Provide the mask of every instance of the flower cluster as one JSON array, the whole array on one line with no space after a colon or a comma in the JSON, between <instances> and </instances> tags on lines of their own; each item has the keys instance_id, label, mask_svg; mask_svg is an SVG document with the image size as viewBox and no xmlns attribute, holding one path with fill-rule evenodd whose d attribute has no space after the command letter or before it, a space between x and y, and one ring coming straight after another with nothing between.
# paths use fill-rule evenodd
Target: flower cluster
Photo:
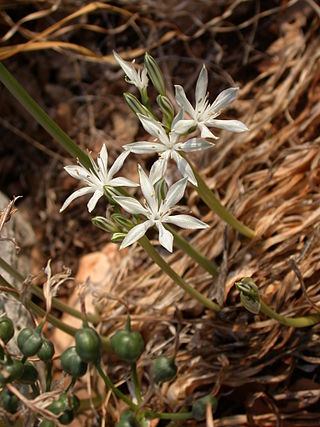
<instances>
[{"instance_id":1,"label":"flower cluster","mask_svg":"<svg viewBox=\"0 0 320 427\"><path fill-rule=\"evenodd\" d=\"M173 104L166 95L165 81L157 62L147 53L143 69L136 69L135 64L124 60L114 51L114 57L124 71L127 82L137 87L141 96L141 101L132 94L124 94L129 107L134 111L147 133L154 137L153 141L138 141L124 145L124 151L107 171L108 156L106 145L103 146L96 162L89 156L92 168L87 169L81 165L68 166L64 169L73 177L82 181L86 185L69 196L62 206L61 212L76 198L86 194L94 193L88 203L89 213L94 209L99 199L105 194L111 196L112 202L134 216L135 222L125 234L120 233L122 240L121 248L127 247L142 238L150 227L156 226L159 232L159 243L172 253L173 235L164 225L170 223L186 229L200 229L209 227L205 223L189 215L172 215L171 212L182 198L188 181L196 188L198 184L194 173L184 153L205 150L214 146L213 140L218 138L208 128L218 128L234 132L242 132L247 130L246 126L238 120L221 120L217 119L223 109L229 106L237 98L238 88L229 88L220 93L213 103L209 103L207 90L208 84L208 75L205 65L201 70L196 84L194 108L187 98L181 85L175 85L175 101L179 108L175 116ZM139 185L123 177L114 177L130 153L141 154L157 153L159 157L152 165L149 176L138 166L141 191L145 199L144 205L129 195L123 190L119 191L115 187L135 187ZM165 190L165 194L160 195L156 190L158 183L165 178L168 162L173 160L183 178ZM157 102L163 116L161 121L151 109L147 91L149 78L158 93ZM187 137L198 129L200 136ZM146 217L145 221L141 222L140 216Z\"/></svg>"}]
</instances>

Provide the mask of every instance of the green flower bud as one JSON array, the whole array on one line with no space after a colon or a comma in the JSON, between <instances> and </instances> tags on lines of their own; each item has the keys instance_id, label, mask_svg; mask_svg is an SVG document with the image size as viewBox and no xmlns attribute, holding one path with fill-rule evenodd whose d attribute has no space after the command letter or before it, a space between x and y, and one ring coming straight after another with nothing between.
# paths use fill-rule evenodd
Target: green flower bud
<instances>
[{"instance_id":1,"label":"green flower bud","mask_svg":"<svg viewBox=\"0 0 320 427\"><path fill-rule=\"evenodd\" d=\"M217 401L215 397L208 395L207 395L195 401L192 407L192 412L193 418L199 421L204 420L206 417L206 407L208 403L210 404L213 412L215 412L215 411L217 407Z\"/></svg>"},{"instance_id":2,"label":"green flower bud","mask_svg":"<svg viewBox=\"0 0 320 427\"><path fill-rule=\"evenodd\" d=\"M131 221L122 215L118 213L115 213L111 215L112 219L118 223L120 225L126 228L127 229L129 229L133 227L133 225L132 221Z\"/></svg>"},{"instance_id":3,"label":"green flower bud","mask_svg":"<svg viewBox=\"0 0 320 427\"><path fill-rule=\"evenodd\" d=\"M114 233L111 238L111 242L116 243L122 242L126 236L126 233Z\"/></svg>"},{"instance_id":4,"label":"green flower bud","mask_svg":"<svg viewBox=\"0 0 320 427\"><path fill-rule=\"evenodd\" d=\"M240 297L242 305L250 312L257 315L260 311L261 305L259 290L252 278L248 277L244 277L239 281L234 284L240 292Z\"/></svg>"},{"instance_id":5,"label":"green flower bud","mask_svg":"<svg viewBox=\"0 0 320 427\"><path fill-rule=\"evenodd\" d=\"M100 337L95 330L89 327L84 327L76 332L75 336L76 350L78 354L83 361L88 363L91 362L95 363L99 363L102 353L102 345Z\"/></svg>"},{"instance_id":6,"label":"green flower bud","mask_svg":"<svg viewBox=\"0 0 320 427\"><path fill-rule=\"evenodd\" d=\"M104 231L112 233L119 231L118 227L110 220L104 217L100 216L95 216L97 217L92 218L92 223L96 226Z\"/></svg>"},{"instance_id":7,"label":"green flower bud","mask_svg":"<svg viewBox=\"0 0 320 427\"><path fill-rule=\"evenodd\" d=\"M144 349L144 343L143 339L141 335L138 331L123 329L118 331L111 337L110 342L112 350L117 354L120 359L126 361L131 362L135 362L139 358L142 353Z\"/></svg>"},{"instance_id":8,"label":"green flower bud","mask_svg":"<svg viewBox=\"0 0 320 427\"><path fill-rule=\"evenodd\" d=\"M38 355L39 359L45 362L50 361L52 358L55 352L53 343L50 340L44 339L40 348L38 352L37 353L37 357Z\"/></svg>"},{"instance_id":9,"label":"green flower bud","mask_svg":"<svg viewBox=\"0 0 320 427\"><path fill-rule=\"evenodd\" d=\"M155 359L152 369L154 377L155 382L164 382L169 381L175 377L177 372L177 367L174 359L166 356L160 356Z\"/></svg>"},{"instance_id":10,"label":"green flower bud","mask_svg":"<svg viewBox=\"0 0 320 427\"><path fill-rule=\"evenodd\" d=\"M14 329L13 322L8 317L4 316L0 318L0 338L4 341L5 345L14 335Z\"/></svg>"},{"instance_id":11,"label":"green flower bud","mask_svg":"<svg viewBox=\"0 0 320 427\"><path fill-rule=\"evenodd\" d=\"M168 190L168 186L165 180L165 179L161 178L155 185L155 190L157 197L158 200L165 200Z\"/></svg>"},{"instance_id":12,"label":"green flower bud","mask_svg":"<svg viewBox=\"0 0 320 427\"><path fill-rule=\"evenodd\" d=\"M28 384L30 385L35 383L38 379L38 372L36 368L32 365L29 363L25 363L24 366L23 374L22 375L19 379L19 382L24 384Z\"/></svg>"},{"instance_id":13,"label":"green flower bud","mask_svg":"<svg viewBox=\"0 0 320 427\"><path fill-rule=\"evenodd\" d=\"M157 102L162 113L163 113L167 127L170 129L174 116L174 110L173 106L170 101L167 97L162 95L158 95L157 98Z\"/></svg>"},{"instance_id":14,"label":"green flower bud","mask_svg":"<svg viewBox=\"0 0 320 427\"><path fill-rule=\"evenodd\" d=\"M83 361L82 360L78 354L75 347L71 347L71 348L66 349L61 356L61 366L64 371L73 377L76 378L82 377L86 373L87 369L87 363Z\"/></svg>"},{"instance_id":15,"label":"green flower bud","mask_svg":"<svg viewBox=\"0 0 320 427\"><path fill-rule=\"evenodd\" d=\"M23 355L27 357L34 356L39 350L42 344L43 339L40 331L30 328L27 327L20 331L20 332L17 339L17 343L20 350Z\"/></svg>"},{"instance_id":16,"label":"green flower bud","mask_svg":"<svg viewBox=\"0 0 320 427\"><path fill-rule=\"evenodd\" d=\"M153 85L159 93L161 95L166 95L166 89L164 80L162 72L159 66L153 57L147 53L145 53L144 63L147 70L149 76L153 84Z\"/></svg>"},{"instance_id":17,"label":"green flower bud","mask_svg":"<svg viewBox=\"0 0 320 427\"><path fill-rule=\"evenodd\" d=\"M47 408L50 411L56 415L60 415L58 419L61 424L65 425L70 424L73 420L77 411L79 410L80 402L76 395L72 394L62 393L60 397L51 403Z\"/></svg>"},{"instance_id":18,"label":"green flower bud","mask_svg":"<svg viewBox=\"0 0 320 427\"><path fill-rule=\"evenodd\" d=\"M152 115L150 111L132 94L127 92L123 94L126 102L131 110L136 114L141 114L148 117L152 117Z\"/></svg>"},{"instance_id":19,"label":"green flower bud","mask_svg":"<svg viewBox=\"0 0 320 427\"><path fill-rule=\"evenodd\" d=\"M12 393L6 388L4 388L1 393L0 395L0 399L2 404L3 409L8 412L13 414L17 412L19 401L19 399Z\"/></svg>"},{"instance_id":20,"label":"green flower bud","mask_svg":"<svg viewBox=\"0 0 320 427\"><path fill-rule=\"evenodd\" d=\"M139 423L131 411L126 411L122 413L120 417L120 420L117 422L116 427L140 427L140 425Z\"/></svg>"}]
</instances>

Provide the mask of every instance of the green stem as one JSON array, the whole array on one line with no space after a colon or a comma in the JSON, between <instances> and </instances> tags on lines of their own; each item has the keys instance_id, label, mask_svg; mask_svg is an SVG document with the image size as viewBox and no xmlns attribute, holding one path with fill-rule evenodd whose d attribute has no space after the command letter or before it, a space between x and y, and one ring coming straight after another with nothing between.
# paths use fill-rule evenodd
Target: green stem
<instances>
[{"instance_id":1,"label":"green stem","mask_svg":"<svg viewBox=\"0 0 320 427\"><path fill-rule=\"evenodd\" d=\"M141 393L140 386L137 374L136 365L136 363L134 362L132 363L131 364L131 372L134 385L135 389L136 396L138 405L140 405L142 402L142 398Z\"/></svg>"},{"instance_id":2,"label":"green stem","mask_svg":"<svg viewBox=\"0 0 320 427\"><path fill-rule=\"evenodd\" d=\"M291 327L300 328L305 327L312 326L320 322L320 314L316 314L302 317L291 317L293 318L283 316L279 314L273 310L260 299L260 310L269 317L275 319L280 323L287 326Z\"/></svg>"},{"instance_id":3,"label":"green stem","mask_svg":"<svg viewBox=\"0 0 320 427\"><path fill-rule=\"evenodd\" d=\"M95 366L99 374L103 380L106 386L112 390L117 397L118 397L127 404L132 411L134 411L137 409L137 405L136 405L123 393L117 388L114 386L108 375L104 373L104 372L99 364L96 364Z\"/></svg>"},{"instance_id":4,"label":"green stem","mask_svg":"<svg viewBox=\"0 0 320 427\"><path fill-rule=\"evenodd\" d=\"M198 173L196 169L183 153L183 156L188 162L191 167L196 178L198 183L198 186L193 185L194 188L198 193L201 199L206 203L209 208L228 224L243 235L251 239L255 238L255 231L251 229L245 225L240 221L233 216L218 200L202 178Z\"/></svg>"},{"instance_id":5,"label":"green stem","mask_svg":"<svg viewBox=\"0 0 320 427\"><path fill-rule=\"evenodd\" d=\"M159 254L154 248L146 236L143 236L139 241L140 244L148 254L153 261L179 286L187 293L201 303L206 307L211 310L215 312L219 312L220 308L217 304L207 298L187 283L179 276Z\"/></svg>"},{"instance_id":6,"label":"green stem","mask_svg":"<svg viewBox=\"0 0 320 427\"><path fill-rule=\"evenodd\" d=\"M91 163L86 153L78 147L66 133L50 118L38 104L23 88L6 68L3 64L0 63L0 80L12 94L34 118L58 143L75 158L77 158L84 167L88 169L91 168Z\"/></svg>"},{"instance_id":7,"label":"green stem","mask_svg":"<svg viewBox=\"0 0 320 427\"><path fill-rule=\"evenodd\" d=\"M218 273L218 267L206 257L202 254L192 245L185 239L176 232L170 225L166 224L165 227L168 230L173 234L174 238L174 243L187 254L193 259L201 266L210 274L215 278Z\"/></svg>"},{"instance_id":8,"label":"green stem","mask_svg":"<svg viewBox=\"0 0 320 427\"><path fill-rule=\"evenodd\" d=\"M53 364L52 360L46 363L47 374L46 377L46 392L49 392L51 388L52 378L52 368Z\"/></svg>"},{"instance_id":9,"label":"green stem","mask_svg":"<svg viewBox=\"0 0 320 427\"><path fill-rule=\"evenodd\" d=\"M84 320L84 315L77 310L60 301L56 298L52 298L52 306L63 313L67 313L78 319ZM16 280L21 283L24 283L25 279L22 275L2 258L0 256L0 267L13 277ZM38 287L34 285L31 285L31 292L43 301L44 301L44 296L42 290ZM99 323L99 316L90 313L86 315L88 320L95 325Z\"/></svg>"},{"instance_id":10,"label":"green stem","mask_svg":"<svg viewBox=\"0 0 320 427\"><path fill-rule=\"evenodd\" d=\"M168 420L176 420L174 421L191 419L193 418L193 416L192 412L171 413L164 413L160 412L146 411L146 417L150 419L159 418L159 419Z\"/></svg>"}]
</instances>

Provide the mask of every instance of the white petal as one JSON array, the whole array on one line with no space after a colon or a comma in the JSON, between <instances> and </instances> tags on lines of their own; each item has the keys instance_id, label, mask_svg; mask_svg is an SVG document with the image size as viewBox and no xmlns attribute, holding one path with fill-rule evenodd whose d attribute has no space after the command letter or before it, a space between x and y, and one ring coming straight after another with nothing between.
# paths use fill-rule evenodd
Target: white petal
<instances>
[{"instance_id":1,"label":"white petal","mask_svg":"<svg viewBox=\"0 0 320 427\"><path fill-rule=\"evenodd\" d=\"M197 104L201 103L205 99L207 91L208 81L208 74L205 66L204 64L199 74L198 80L197 80L195 96L196 96L196 102Z\"/></svg>"},{"instance_id":2,"label":"white petal","mask_svg":"<svg viewBox=\"0 0 320 427\"><path fill-rule=\"evenodd\" d=\"M184 115L184 110L182 107L178 112L174 118L172 122L172 128L173 130L177 122L181 121L182 119L183 121Z\"/></svg>"},{"instance_id":3,"label":"white petal","mask_svg":"<svg viewBox=\"0 0 320 427\"><path fill-rule=\"evenodd\" d=\"M128 62L124 60L114 51L113 52L114 56L117 61L129 79L129 83L133 84L140 89L141 89L147 86L148 80L145 73L142 73L142 75L138 72L136 70L132 62Z\"/></svg>"},{"instance_id":4,"label":"white petal","mask_svg":"<svg viewBox=\"0 0 320 427\"><path fill-rule=\"evenodd\" d=\"M177 102L180 107L184 109L193 119L195 115L195 111L191 104L188 100L186 96L185 92L182 86L178 85L175 85L175 97Z\"/></svg>"},{"instance_id":5,"label":"white petal","mask_svg":"<svg viewBox=\"0 0 320 427\"><path fill-rule=\"evenodd\" d=\"M60 211L61 212L67 208L71 202L77 198L82 196L86 194L93 193L95 190L91 187L84 187L74 192L66 199L61 208Z\"/></svg>"},{"instance_id":6,"label":"white petal","mask_svg":"<svg viewBox=\"0 0 320 427\"><path fill-rule=\"evenodd\" d=\"M210 126L226 130L237 133L242 133L240 132L248 131L248 129L246 125L240 121L236 120L218 120L214 119L210 121Z\"/></svg>"},{"instance_id":7,"label":"white petal","mask_svg":"<svg viewBox=\"0 0 320 427\"><path fill-rule=\"evenodd\" d=\"M156 200L155 191L152 183L140 165L138 165L138 169L140 181L140 184L141 190L149 206L154 213L157 212L158 208L158 201Z\"/></svg>"},{"instance_id":8,"label":"white petal","mask_svg":"<svg viewBox=\"0 0 320 427\"><path fill-rule=\"evenodd\" d=\"M160 159L153 163L153 164L150 171L149 178L153 185L163 177L167 168L167 166L168 160L165 158L160 158Z\"/></svg>"},{"instance_id":9,"label":"white petal","mask_svg":"<svg viewBox=\"0 0 320 427\"><path fill-rule=\"evenodd\" d=\"M161 123L150 117L148 117L138 113L137 115L139 118L145 130L150 134L156 137L157 138L166 145L168 144L168 138L164 129Z\"/></svg>"},{"instance_id":10,"label":"white petal","mask_svg":"<svg viewBox=\"0 0 320 427\"><path fill-rule=\"evenodd\" d=\"M167 194L163 204L163 211L167 211L178 203L182 198L184 194L187 183L188 178L186 177L185 177L174 184L170 187Z\"/></svg>"},{"instance_id":11,"label":"white petal","mask_svg":"<svg viewBox=\"0 0 320 427\"><path fill-rule=\"evenodd\" d=\"M114 200L125 210L130 213L135 214L141 214L145 216L147 216L148 212L137 200L131 197L119 196L113 196Z\"/></svg>"},{"instance_id":12,"label":"white petal","mask_svg":"<svg viewBox=\"0 0 320 427\"><path fill-rule=\"evenodd\" d=\"M113 177L121 168L122 167L125 160L131 152L126 152L122 152L114 162L109 171L108 176L108 180L113 178Z\"/></svg>"},{"instance_id":13,"label":"white petal","mask_svg":"<svg viewBox=\"0 0 320 427\"><path fill-rule=\"evenodd\" d=\"M76 179L80 180L84 180L91 176L91 174L88 170L81 166L77 165L72 165L68 166L65 166L64 168L69 175Z\"/></svg>"},{"instance_id":14,"label":"white petal","mask_svg":"<svg viewBox=\"0 0 320 427\"><path fill-rule=\"evenodd\" d=\"M102 171L105 177L107 176L107 170L108 158L108 154L105 143L103 145L99 155L97 159L97 162L101 171Z\"/></svg>"},{"instance_id":15,"label":"white petal","mask_svg":"<svg viewBox=\"0 0 320 427\"><path fill-rule=\"evenodd\" d=\"M162 225L160 221L157 225L157 226L159 230L159 241L161 245L162 246L170 252L172 253L173 247L173 235L169 231L165 229L163 225Z\"/></svg>"},{"instance_id":16,"label":"white petal","mask_svg":"<svg viewBox=\"0 0 320 427\"><path fill-rule=\"evenodd\" d=\"M226 108L228 106L236 99L239 89L238 87L234 88L229 88L221 92L217 97L213 103L210 108L210 111L214 112L218 112L222 109Z\"/></svg>"},{"instance_id":17,"label":"white petal","mask_svg":"<svg viewBox=\"0 0 320 427\"><path fill-rule=\"evenodd\" d=\"M174 128L172 124L172 130L177 133L179 134L183 134L187 132L193 127L197 125L197 122L193 120L179 120L174 126Z\"/></svg>"},{"instance_id":18,"label":"white petal","mask_svg":"<svg viewBox=\"0 0 320 427\"><path fill-rule=\"evenodd\" d=\"M124 248L131 245L145 235L146 231L154 224L154 221L150 220L148 220L143 223L137 225L130 230L123 241L120 247L120 249Z\"/></svg>"},{"instance_id":19,"label":"white petal","mask_svg":"<svg viewBox=\"0 0 320 427\"><path fill-rule=\"evenodd\" d=\"M99 190L96 190L93 195L90 199L87 205L89 213L90 212L92 212L92 211L95 207L99 199L103 196L103 192Z\"/></svg>"},{"instance_id":20,"label":"white petal","mask_svg":"<svg viewBox=\"0 0 320 427\"><path fill-rule=\"evenodd\" d=\"M150 141L141 141L133 143L125 145L124 144L124 149L130 152L132 152L136 154L141 154L158 153L163 151L166 150L166 146L162 144L149 142Z\"/></svg>"},{"instance_id":21,"label":"white petal","mask_svg":"<svg viewBox=\"0 0 320 427\"><path fill-rule=\"evenodd\" d=\"M108 182L108 186L109 185L113 187L120 187L124 186L131 187L137 187L140 185L124 177L116 177L118 178L114 178Z\"/></svg>"},{"instance_id":22,"label":"white petal","mask_svg":"<svg viewBox=\"0 0 320 427\"><path fill-rule=\"evenodd\" d=\"M178 168L180 172L184 177L188 177L189 182L196 186L198 185L196 179L190 166L185 159L181 156L175 151L173 151L173 158L176 162Z\"/></svg>"},{"instance_id":23,"label":"white petal","mask_svg":"<svg viewBox=\"0 0 320 427\"><path fill-rule=\"evenodd\" d=\"M207 138L218 139L208 128L205 124L201 123L198 124L200 125L198 125L201 132L201 138Z\"/></svg>"},{"instance_id":24,"label":"white petal","mask_svg":"<svg viewBox=\"0 0 320 427\"><path fill-rule=\"evenodd\" d=\"M173 215L165 218L165 222L171 223L176 225L182 228L191 229L202 229L209 228L209 225L208 225L196 218L192 216L188 215Z\"/></svg>"},{"instance_id":25,"label":"white petal","mask_svg":"<svg viewBox=\"0 0 320 427\"><path fill-rule=\"evenodd\" d=\"M187 152L191 152L203 150L210 148L214 146L214 144L206 140L198 138L192 138L181 144L180 147L183 151Z\"/></svg>"}]
</instances>

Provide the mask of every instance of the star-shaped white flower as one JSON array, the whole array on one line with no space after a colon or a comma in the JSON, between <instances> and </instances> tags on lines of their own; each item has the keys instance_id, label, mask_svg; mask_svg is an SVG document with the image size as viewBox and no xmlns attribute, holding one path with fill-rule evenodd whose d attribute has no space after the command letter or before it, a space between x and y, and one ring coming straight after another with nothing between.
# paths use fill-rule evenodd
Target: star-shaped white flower
<instances>
[{"instance_id":1,"label":"star-shaped white flower","mask_svg":"<svg viewBox=\"0 0 320 427\"><path fill-rule=\"evenodd\" d=\"M186 96L183 87L179 85L175 85L175 98L180 107L186 111L192 119L186 120L180 120L173 129L175 131L182 134L195 126L199 127L202 138L209 138L218 139L208 128L213 127L222 129L237 133L249 130L241 121L235 120L217 120L216 117L220 115L221 110L227 107L236 99L239 88L229 88L221 92L212 104L209 104L207 91L208 81L208 74L205 66L203 66L197 81L195 94L196 102L195 108L194 109Z\"/></svg>"},{"instance_id":2,"label":"star-shaped white flower","mask_svg":"<svg viewBox=\"0 0 320 427\"><path fill-rule=\"evenodd\" d=\"M145 69L144 67L142 71L139 70L137 71L134 66L134 61L130 62L124 60L114 51L113 50L113 54L115 58L125 73L126 75L126 79L127 83L132 84L138 88L141 91L145 90L148 85L148 81L147 72L146 67Z\"/></svg>"},{"instance_id":3,"label":"star-shaped white flower","mask_svg":"<svg viewBox=\"0 0 320 427\"><path fill-rule=\"evenodd\" d=\"M169 159L173 159L175 161L180 172L183 176L188 178L191 183L197 186L197 181L191 168L187 161L179 153L179 151L188 152L197 151L207 149L213 146L213 144L205 140L198 138L192 138L183 143L179 142L180 135L177 132L171 131L168 136L161 123L150 117L139 114L137 114L144 128L148 133L157 138L159 142L141 141L125 145L124 149L137 154L158 153L160 157L153 165L150 174L153 184L164 175ZM183 110L173 119L172 128L180 121L183 116Z\"/></svg>"},{"instance_id":4,"label":"star-shaped white flower","mask_svg":"<svg viewBox=\"0 0 320 427\"><path fill-rule=\"evenodd\" d=\"M209 226L203 222L189 215L182 214L180 215L171 215L171 211L176 204L180 201L183 196L187 182L187 178L183 178L170 187L164 200L158 199L158 197L151 180L142 169L138 164L141 190L145 198L145 204L144 206L134 198L121 196L114 196L114 198L124 210L132 214L144 215L148 219L144 222L134 226L128 233L119 248L124 248L134 243L144 236L147 230L154 225L159 229L159 243L170 252L172 252L173 246L173 235L165 228L163 224L170 223L186 229L199 229L208 228Z\"/></svg>"},{"instance_id":5,"label":"star-shaped white flower","mask_svg":"<svg viewBox=\"0 0 320 427\"><path fill-rule=\"evenodd\" d=\"M109 171L107 170L108 156L106 147L104 143L97 159L97 163L89 156L91 162L92 168L89 170L80 165L76 165L66 166L64 169L74 178L83 181L86 185L86 186L72 193L66 200L60 210L60 212L66 209L73 200L83 195L93 193L87 205L89 213L94 209L98 201L104 194L104 187L120 187L122 186L135 187L139 185L126 178L121 177L113 178L113 177L120 169L129 153L130 152L123 152L114 162Z\"/></svg>"}]
</instances>

